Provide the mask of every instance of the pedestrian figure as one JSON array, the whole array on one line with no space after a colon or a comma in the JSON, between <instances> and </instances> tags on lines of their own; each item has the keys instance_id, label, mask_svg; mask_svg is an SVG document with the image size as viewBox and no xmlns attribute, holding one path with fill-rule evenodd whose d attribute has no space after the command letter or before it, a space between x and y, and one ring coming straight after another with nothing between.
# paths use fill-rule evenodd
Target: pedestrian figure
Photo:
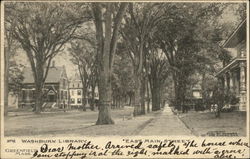
<instances>
[{"instance_id":1,"label":"pedestrian figure","mask_svg":"<svg viewBox=\"0 0 250 159\"><path fill-rule=\"evenodd\" d=\"M218 118L220 117L221 110L224 105L224 94L223 90L220 86L220 85L216 88L215 89L213 93L213 98L215 109L215 117Z\"/></svg>"},{"instance_id":2,"label":"pedestrian figure","mask_svg":"<svg viewBox=\"0 0 250 159\"><path fill-rule=\"evenodd\" d=\"M216 104L214 104L214 111L217 112L218 112L218 105Z\"/></svg>"},{"instance_id":3,"label":"pedestrian figure","mask_svg":"<svg viewBox=\"0 0 250 159\"><path fill-rule=\"evenodd\" d=\"M64 112L66 112L66 108L65 101L63 101L63 106Z\"/></svg>"},{"instance_id":4,"label":"pedestrian figure","mask_svg":"<svg viewBox=\"0 0 250 159\"><path fill-rule=\"evenodd\" d=\"M212 103L210 111L213 112L215 111L214 103L213 105Z\"/></svg>"}]
</instances>

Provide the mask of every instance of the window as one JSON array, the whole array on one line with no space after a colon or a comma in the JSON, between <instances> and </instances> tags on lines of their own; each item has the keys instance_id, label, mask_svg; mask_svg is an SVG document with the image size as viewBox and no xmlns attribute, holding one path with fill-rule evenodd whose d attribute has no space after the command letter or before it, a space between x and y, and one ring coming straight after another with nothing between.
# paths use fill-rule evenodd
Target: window
<instances>
[{"instance_id":1,"label":"window","mask_svg":"<svg viewBox=\"0 0 250 159\"><path fill-rule=\"evenodd\" d=\"M201 98L201 93L198 91L193 91L193 97L197 98Z\"/></svg>"},{"instance_id":2,"label":"window","mask_svg":"<svg viewBox=\"0 0 250 159\"><path fill-rule=\"evenodd\" d=\"M81 95L81 90L78 90L77 93L77 95Z\"/></svg>"},{"instance_id":3,"label":"window","mask_svg":"<svg viewBox=\"0 0 250 159\"><path fill-rule=\"evenodd\" d=\"M65 91L65 99L67 99L67 91Z\"/></svg>"},{"instance_id":4,"label":"window","mask_svg":"<svg viewBox=\"0 0 250 159\"><path fill-rule=\"evenodd\" d=\"M63 88L65 88L66 83L64 78L63 80Z\"/></svg>"},{"instance_id":5,"label":"window","mask_svg":"<svg viewBox=\"0 0 250 159\"><path fill-rule=\"evenodd\" d=\"M71 103L74 104L75 104L75 99L73 98L71 98Z\"/></svg>"},{"instance_id":6,"label":"window","mask_svg":"<svg viewBox=\"0 0 250 159\"><path fill-rule=\"evenodd\" d=\"M74 90L71 90L71 95L75 96L74 95Z\"/></svg>"},{"instance_id":7,"label":"window","mask_svg":"<svg viewBox=\"0 0 250 159\"><path fill-rule=\"evenodd\" d=\"M25 90L22 90L22 100L25 100L26 96L26 94Z\"/></svg>"},{"instance_id":8,"label":"window","mask_svg":"<svg viewBox=\"0 0 250 159\"><path fill-rule=\"evenodd\" d=\"M32 97L34 100L36 96L35 91L36 90L32 90Z\"/></svg>"},{"instance_id":9,"label":"window","mask_svg":"<svg viewBox=\"0 0 250 159\"><path fill-rule=\"evenodd\" d=\"M61 91L61 99L63 99L63 91Z\"/></svg>"},{"instance_id":10,"label":"window","mask_svg":"<svg viewBox=\"0 0 250 159\"><path fill-rule=\"evenodd\" d=\"M240 50L240 55L241 57L245 57L246 53L246 50L243 46Z\"/></svg>"},{"instance_id":11,"label":"window","mask_svg":"<svg viewBox=\"0 0 250 159\"><path fill-rule=\"evenodd\" d=\"M77 101L78 104L81 104L81 98L78 98Z\"/></svg>"},{"instance_id":12,"label":"window","mask_svg":"<svg viewBox=\"0 0 250 159\"><path fill-rule=\"evenodd\" d=\"M80 86L78 82L78 84L78 89Z\"/></svg>"}]
</instances>

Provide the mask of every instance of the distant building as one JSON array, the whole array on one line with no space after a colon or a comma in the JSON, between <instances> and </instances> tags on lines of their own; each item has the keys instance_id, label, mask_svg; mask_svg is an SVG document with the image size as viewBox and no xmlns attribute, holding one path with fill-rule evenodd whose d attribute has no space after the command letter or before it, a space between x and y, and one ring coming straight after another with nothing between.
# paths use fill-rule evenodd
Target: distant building
<instances>
[{"instance_id":1,"label":"distant building","mask_svg":"<svg viewBox=\"0 0 250 159\"><path fill-rule=\"evenodd\" d=\"M99 100L99 94L98 87L96 86L94 91L95 93L94 94L94 98L95 100Z\"/></svg>"},{"instance_id":2,"label":"distant building","mask_svg":"<svg viewBox=\"0 0 250 159\"><path fill-rule=\"evenodd\" d=\"M246 68L246 20L244 20L234 31L225 42L224 41L223 47L229 51L232 57L233 57L231 61L224 66L217 74L218 79L222 82L223 88L226 93L230 91L234 93L239 100L239 103L235 106L241 111L246 111L246 83L247 79Z\"/></svg>"},{"instance_id":3,"label":"distant building","mask_svg":"<svg viewBox=\"0 0 250 159\"><path fill-rule=\"evenodd\" d=\"M47 77L45 81L44 87L43 90L43 100L44 102L43 107L57 107L61 108L69 106L68 105L68 80L65 67L56 67L54 61L49 69ZM35 104L35 85L33 75L31 68L27 67L23 69L23 73L24 79L22 83L23 85L21 89L21 91L18 98L19 98L19 107L32 106Z\"/></svg>"},{"instance_id":4,"label":"distant building","mask_svg":"<svg viewBox=\"0 0 250 159\"><path fill-rule=\"evenodd\" d=\"M91 87L89 87L87 88L86 97L84 97L83 86L82 87L82 82L78 74L76 74L74 78L70 80L69 85L69 90L70 102L70 106L73 108L78 108L82 106L84 103L86 108L90 107L90 103L92 98L92 91ZM99 98L98 89L99 88L95 87L94 98L96 100L100 99Z\"/></svg>"},{"instance_id":5,"label":"distant building","mask_svg":"<svg viewBox=\"0 0 250 159\"><path fill-rule=\"evenodd\" d=\"M201 85L198 84L196 85L192 88L192 97L195 99L202 99L202 90Z\"/></svg>"},{"instance_id":6,"label":"distant building","mask_svg":"<svg viewBox=\"0 0 250 159\"><path fill-rule=\"evenodd\" d=\"M71 108L77 108L75 107L79 108L81 105L82 107L83 97L83 88L82 83L78 75L76 74L74 78L75 79L71 79L69 84L69 88L70 104Z\"/></svg>"},{"instance_id":7,"label":"distant building","mask_svg":"<svg viewBox=\"0 0 250 159\"><path fill-rule=\"evenodd\" d=\"M187 91L186 94L184 104L186 106L190 109L195 109L195 106L199 105L197 106L201 107L203 106L201 102L202 102L202 91L200 83L196 83L198 84L191 85Z\"/></svg>"}]
</instances>

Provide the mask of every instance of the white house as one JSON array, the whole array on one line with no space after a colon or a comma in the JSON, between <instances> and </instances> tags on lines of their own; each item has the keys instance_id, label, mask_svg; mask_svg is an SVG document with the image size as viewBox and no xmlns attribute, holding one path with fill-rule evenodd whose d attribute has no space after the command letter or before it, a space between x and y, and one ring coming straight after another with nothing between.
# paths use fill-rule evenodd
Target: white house
<instances>
[{"instance_id":1,"label":"white house","mask_svg":"<svg viewBox=\"0 0 250 159\"><path fill-rule=\"evenodd\" d=\"M78 107L82 106L83 98L83 88L81 80L80 80L78 75L76 75L74 79L70 80L69 87L70 104L71 107L80 108Z\"/></svg>"}]
</instances>

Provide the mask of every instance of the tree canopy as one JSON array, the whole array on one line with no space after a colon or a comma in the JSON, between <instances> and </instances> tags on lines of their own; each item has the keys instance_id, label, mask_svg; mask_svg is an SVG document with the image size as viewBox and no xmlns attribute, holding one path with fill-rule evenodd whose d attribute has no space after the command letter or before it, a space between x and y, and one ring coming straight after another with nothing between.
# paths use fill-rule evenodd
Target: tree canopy
<instances>
[{"instance_id":1,"label":"tree canopy","mask_svg":"<svg viewBox=\"0 0 250 159\"><path fill-rule=\"evenodd\" d=\"M146 113L145 105L146 95L152 99L152 111L160 110L163 102L167 97L162 96L173 92L175 108L184 110L185 100L193 86L201 83L203 96L208 97L211 90L216 84L215 72L232 59L221 44L231 33L238 23L246 18L246 5L242 3L237 4L225 3L124 3L70 3L52 2L46 3L10 2L5 4L5 23L7 43L9 47L13 39L7 37L12 37L25 52L31 65L36 87L36 98L37 112L39 112L42 102L40 102L43 86L47 76L52 59L66 47L70 55L72 63L77 66L85 91L91 86L93 88L98 87L99 93L99 114L96 124L114 124L110 111L111 105L124 99L133 97L134 115L141 115ZM230 21L224 16L234 14L234 20ZM21 75L16 74L15 79L21 79ZM19 71L10 69L11 73Z\"/></svg>"}]
</instances>

